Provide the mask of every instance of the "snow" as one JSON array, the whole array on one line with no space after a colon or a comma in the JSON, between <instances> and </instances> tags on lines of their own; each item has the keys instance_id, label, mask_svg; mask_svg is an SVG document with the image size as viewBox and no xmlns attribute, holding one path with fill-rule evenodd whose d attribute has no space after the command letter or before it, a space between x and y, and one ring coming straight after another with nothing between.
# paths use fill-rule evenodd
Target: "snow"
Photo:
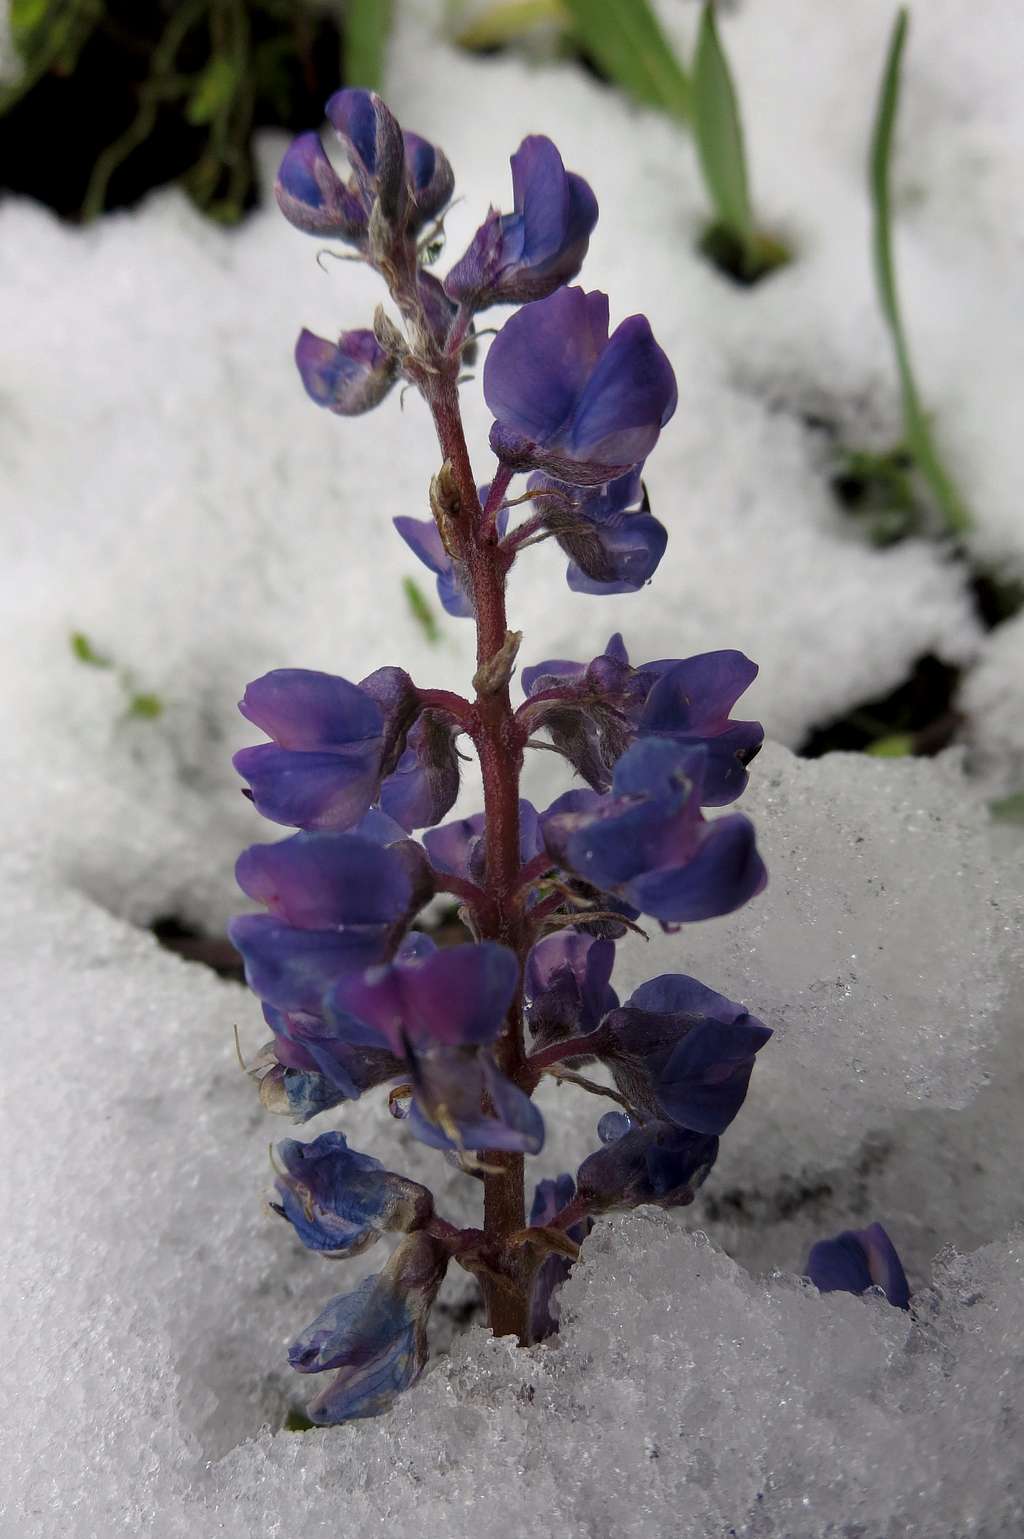
<instances>
[{"instance_id":1,"label":"snow","mask_svg":"<svg viewBox=\"0 0 1024 1539\"><path fill-rule=\"evenodd\" d=\"M0 1392L7 1494L0 1499L0 1537L368 1535L403 1531L599 1539L1013 1536L1021 1531L1021 1203L1014 1175L1024 1159L1020 835L988 826L983 800L1024 784L1022 621L983 633L960 564L931 542L871 551L830 497L831 443L887 445L899 435L898 399L869 269L864 147L891 11L878 0L843 8L751 0L722 23L740 85L758 205L799 258L753 291L734 290L692 252L705 212L691 147L677 129L573 71L449 55L425 1L400 11L388 98L406 123L446 145L466 197L451 216L449 252L459 251L489 201L508 200L507 157L527 130L548 131L603 204L585 283L609 289L614 317L642 305L678 369L682 405L648 469L652 503L672 534L665 565L646 596L595 600L568 593L553 549L529 551L514 576L509 613L526 634L522 659L594 655L621 628L636 660L739 645L762 664L749 704L775 738L754 766L747 799L773 877L766 893L737 917L620 947L619 992L662 970L686 970L747 1005L776 1029L691 1224L647 1210L599 1224L569 1285L558 1345L522 1352L457 1323L465 1285L451 1281L433 1325L442 1357L385 1421L302 1436L277 1430L307 1388L284 1365L284 1344L327 1299L379 1265L373 1252L332 1272L265 1210L267 1144L286 1130L263 1113L234 1058L233 1024L251 1055L265 1033L247 993L161 951L144 926L170 912L217 931L235 907L233 856L266 828L239 795L229 753L253 736L233 707L246 681L275 665L324 667L355 678L390 660L424 683L464 688L472 671L470 627L441 616L442 644L428 649L403 600L402 575L430 584L389 527L393 513L422 514L436 450L416 400L343 424L307 404L289 363L295 332L365 324L380 293L364 273L325 260L268 209L232 233L206 225L173 190L79 232L23 200L0 207L0 452L5 528L2 774L14 803L0 864L6 905L0 964L9 1009L0 1288L8 1345ZM1005 571L1024 571L1020 437L1013 420L1021 338L1005 320L1020 305L1019 212L1006 196L1022 141L1010 4L936 0L913 19L900 131L899 269L915 359L946 455L977 513L976 552ZM808 729L897 684L927 651L969 667L960 696L968 745L932 762L792 758ZM812 1239L881 1219L909 1264L913 1320L872 1298L820 1297L796 1279ZM446 1216L469 1222L479 1189L404 1135L375 1096L338 1116L355 1145L433 1186ZM570 1169L592 1147L599 1104L567 1087L543 1091L549 1137L537 1174ZM485 476L487 414L467 389L470 444ZM529 770L536 799L563 788L546 753ZM663 6L689 53L697 8ZM160 697L155 720L128 714L133 689ZM110 669L74 657L70 633L83 632ZM260 154L268 178L284 141L268 136Z\"/></svg>"}]
</instances>

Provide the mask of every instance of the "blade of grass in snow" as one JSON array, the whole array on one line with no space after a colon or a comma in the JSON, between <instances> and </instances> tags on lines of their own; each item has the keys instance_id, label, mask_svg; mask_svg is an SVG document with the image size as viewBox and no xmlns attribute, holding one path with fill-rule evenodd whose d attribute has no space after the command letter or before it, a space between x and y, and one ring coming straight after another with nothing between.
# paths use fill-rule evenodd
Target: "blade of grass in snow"
<instances>
[{"instance_id":1,"label":"blade of grass in snow","mask_svg":"<svg viewBox=\"0 0 1024 1539\"><path fill-rule=\"evenodd\" d=\"M422 629L428 644L436 644L440 639L440 630L430 605L417 583L411 577L405 577L401 583L412 615Z\"/></svg>"},{"instance_id":2,"label":"blade of grass in snow","mask_svg":"<svg viewBox=\"0 0 1024 1539\"><path fill-rule=\"evenodd\" d=\"M908 26L908 12L902 8L897 14L890 41L872 137L869 161L869 183L873 209L873 252L880 300L893 342L901 388L906 443L941 512L948 532L959 536L971 528L971 517L937 452L913 374L899 304L892 250L890 178L891 151L899 96L901 62Z\"/></svg>"},{"instance_id":3,"label":"blade of grass in snow","mask_svg":"<svg viewBox=\"0 0 1024 1539\"><path fill-rule=\"evenodd\" d=\"M641 103L659 108L678 118L688 120L690 108L690 83L646 0L562 0L573 21L576 39L608 77L624 88Z\"/></svg>"},{"instance_id":4,"label":"blade of grass in snow","mask_svg":"<svg viewBox=\"0 0 1024 1539\"><path fill-rule=\"evenodd\" d=\"M387 42L392 20L392 0L347 0L344 10L345 29L344 62L346 84L369 89L378 89L381 83Z\"/></svg>"},{"instance_id":5,"label":"blade of grass in snow","mask_svg":"<svg viewBox=\"0 0 1024 1539\"><path fill-rule=\"evenodd\" d=\"M692 117L699 158L708 192L720 221L751 256L754 236L753 215L750 200L742 130L736 94L728 64L718 36L713 3L709 0L702 12L692 78Z\"/></svg>"}]
</instances>

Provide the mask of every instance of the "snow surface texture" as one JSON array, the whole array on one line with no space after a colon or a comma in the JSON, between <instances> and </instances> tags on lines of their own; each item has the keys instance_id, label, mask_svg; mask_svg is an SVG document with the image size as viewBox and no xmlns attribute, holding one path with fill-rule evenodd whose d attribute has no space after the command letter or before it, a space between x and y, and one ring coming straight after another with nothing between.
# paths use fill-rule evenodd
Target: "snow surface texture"
<instances>
[{"instance_id":1,"label":"snow surface texture","mask_svg":"<svg viewBox=\"0 0 1024 1539\"><path fill-rule=\"evenodd\" d=\"M772 749L750 792L775 877L750 931L766 1018L778 1026L704 1203L724 1209L716 1238L733 1240L749 1271L671 1219L648 1212L599 1227L563 1300L566 1318L559 1346L519 1354L474 1328L385 1422L324 1434L269 1433L307 1390L283 1364L284 1343L335 1292L380 1264L375 1254L333 1265L306 1254L258 1200L271 1184L265 1144L285 1127L266 1116L234 1061L230 1026L238 1020L247 1047L264 1034L247 993L173 957L18 847L3 856L5 993L17 1002L15 1050L4 1083L5 1168L0 1271L8 1348L0 1395L9 1503L0 1520L2 1539L100 1532L196 1535L389 1534L415 1522L453 1539L475 1535L494 1507L510 1515L494 1532L593 1536L743 1533L788 1536L846 1533L1011 1534L1024 1512L1012 1406L1022 1393L1020 1244L995 1244L926 1273L934 1232L976 1244L1003 1234L1021 1210L1010 1174L1022 1157L1019 1040L1007 1040L1007 1073L966 1113L937 1108L962 1104L975 1070L969 1033L951 1030L973 1001L980 1037L994 1030L979 1006L997 990L997 930L980 873L986 844L975 812L956 813L956 763L875 765L850 757L809 764ZM882 1215L906 1255L918 1298L915 1324L878 1302L816 1295L772 1267L798 1271L811 1238ZM831 931L839 892L844 946L869 954L879 937L935 968L931 1076L904 1067L925 1045L926 1003L896 971L821 992L817 1036L811 1029L815 895L823 894L818 924ZM443 1212L469 1222L479 1190L387 1117L382 1094L347 1108L340 1119L356 1145L433 1184ZM592 1146L599 1104L568 1088L545 1093L550 1136L537 1173L569 1168ZM831 1079L845 1081L877 1131L872 1161L828 1138L818 1098ZM718 926L685 937L710 982L731 987L743 977L743 950ZM861 1040L871 1096L847 1069L848 1039ZM465 1292L456 1279L435 1326L443 1342ZM946 917L951 952L945 964L930 957L935 920ZM800 805L796 852L787 858L784 811ZM788 954L797 1006L775 1002ZM809 928L807 961L788 953L803 923ZM915 1101L930 1122L911 1137ZM863 866L849 858L858 838L868 845ZM621 982L629 987L637 959L625 957ZM788 915L799 871L808 885Z\"/></svg>"},{"instance_id":2,"label":"snow surface texture","mask_svg":"<svg viewBox=\"0 0 1024 1539\"><path fill-rule=\"evenodd\" d=\"M333 1266L306 1254L259 1202L271 1183L265 1145L289 1130L263 1113L233 1058L232 1022L250 1054L265 1034L248 994L162 952L139 927L168 912L216 927L239 905L230 874L239 846L273 834L240 797L227 758L253 735L233 710L244 681L280 664L327 667L353 678L393 660L426 683L467 685L472 629L452 620L428 652L399 591L412 565L388 517L420 511L437 452L415 400L345 425L307 404L287 358L296 331L365 324L380 291L353 267L313 263L314 248L267 210L234 234L210 228L172 191L79 233L24 202L0 208L0 471L5 489L5 633L29 665L3 677L2 774L17 798L1 861L6 919L0 949L9 1012L0 1289L7 1347L0 1399L5 1438L0 1537L380 1535L413 1531L591 1539L1017 1536L1021 1529L1021 1311L1019 1170L1023 1162L1019 845L992 837L957 753L936 762L798 761L770 746L755 766L748 800L773 877L767 893L737 918L621 947L620 993L661 969L686 970L746 1003L777 1030L694 1217L732 1257L651 1211L599 1225L563 1298L566 1325L557 1348L518 1353L473 1328L386 1421L322 1435L273 1432L309 1388L284 1366L284 1344L335 1293L379 1265L380 1254ZM851 442L885 445L898 435L898 402L868 266L863 150L890 9L759 0L722 23L742 89L758 204L801 259L749 294L730 288L691 253L705 210L690 148L676 129L574 73L464 60L423 39L433 8L400 9L389 96L404 121L446 145L467 198L450 219L456 254L491 200L508 202L507 156L527 130L548 131L594 185L604 208L584 281L611 292L614 316L642 305L678 369L683 404L650 465L650 494L673 539L648 596L593 601L566 592L560 557L543 546L514 575L510 615L526 632L525 658L592 655L620 627L638 659L739 644L763 665L751 706L783 742L895 683L924 651L978 664L964 686L972 770L1008 792L1020 786L1021 623L981 636L959 570L926 543L870 552L830 501L826 418ZM1011 311L1021 280L1006 189L1021 137L1011 46L1017 10L936 0L914 20L901 132L900 265L914 352L952 464L977 509L979 550L1024 568ZM793 1280L813 1239L877 1217L891 1229L919 1298L915 1323L871 1300L817 1296ZM355 1145L432 1184L445 1214L469 1222L479 1191L390 1121L378 1096L338 1116ZM572 1168L593 1145L599 1102L550 1086L542 1176ZM439 1347L451 1342L468 1292L454 1278L432 1325ZM166 708L156 721L125 714L131 688L158 693ZM486 413L467 391L471 441L485 475ZM75 629L118 666L92 669L70 654ZM530 790L554 795L553 755L536 755ZM665 6L666 21L692 31L693 7ZM945 1243L976 1254L929 1265Z\"/></svg>"}]
</instances>

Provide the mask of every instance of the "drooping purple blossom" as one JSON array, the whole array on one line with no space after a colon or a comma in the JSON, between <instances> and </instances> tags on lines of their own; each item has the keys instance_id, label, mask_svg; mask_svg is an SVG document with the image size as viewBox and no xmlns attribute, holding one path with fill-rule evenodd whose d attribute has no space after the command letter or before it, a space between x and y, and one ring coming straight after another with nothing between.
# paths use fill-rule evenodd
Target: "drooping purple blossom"
<instances>
[{"instance_id":1,"label":"drooping purple blossom","mask_svg":"<svg viewBox=\"0 0 1024 1539\"><path fill-rule=\"evenodd\" d=\"M700 812L707 751L702 747L684 749L669 741L652 738L638 740L616 764L610 796L581 791L565 793L541 818L542 833L550 856L602 890L620 895L642 911L667 923L691 922L730 913L761 891L767 879L749 819L738 813L706 823Z\"/></svg>"},{"instance_id":2,"label":"drooping purple blossom","mask_svg":"<svg viewBox=\"0 0 1024 1539\"><path fill-rule=\"evenodd\" d=\"M438 823L450 810L458 795L460 778L458 756L455 745L456 728L444 713L425 709L408 733L405 750L391 774L382 783L380 794L381 810L408 831Z\"/></svg>"},{"instance_id":3,"label":"drooping purple blossom","mask_svg":"<svg viewBox=\"0 0 1024 1539\"><path fill-rule=\"evenodd\" d=\"M571 485L596 486L619 477L648 457L678 401L674 374L645 317L637 315L624 320L609 339L607 296L568 286L512 315L493 342L484 365L484 397L496 421L491 431L491 446L500 459L515 470L540 469Z\"/></svg>"},{"instance_id":4,"label":"drooping purple blossom","mask_svg":"<svg viewBox=\"0 0 1024 1539\"><path fill-rule=\"evenodd\" d=\"M542 1262L535 1275L531 1297L531 1339L534 1343L547 1339L558 1330L559 1312L556 1294L569 1274L572 1263L566 1255L550 1254ZM548 1226L560 1211L569 1206L577 1192L572 1174L564 1173L555 1178L543 1179L536 1184L529 1220L531 1226ZM567 1227L566 1236L579 1245L592 1227L592 1220L586 1217Z\"/></svg>"},{"instance_id":5,"label":"drooping purple blossom","mask_svg":"<svg viewBox=\"0 0 1024 1539\"><path fill-rule=\"evenodd\" d=\"M587 1034L595 1030L604 1016L617 1007L619 998L609 984L616 954L613 942L565 930L536 942L529 954L525 971L526 1020L538 1048L571 1036Z\"/></svg>"},{"instance_id":6,"label":"drooping purple blossom","mask_svg":"<svg viewBox=\"0 0 1024 1539\"><path fill-rule=\"evenodd\" d=\"M380 404L398 378L398 359L380 346L371 330L359 329L342 333L335 344L303 328L295 347L295 361L305 392L316 404L342 416L357 416Z\"/></svg>"},{"instance_id":7,"label":"drooping purple blossom","mask_svg":"<svg viewBox=\"0 0 1024 1539\"><path fill-rule=\"evenodd\" d=\"M578 175L566 172L559 152L551 140L540 134L526 137L511 158L514 212L503 215L492 209L444 283L450 297L476 310L503 303L519 304L544 298L579 273L598 214L597 202L588 184Z\"/></svg>"},{"instance_id":8,"label":"drooping purple blossom","mask_svg":"<svg viewBox=\"0 0 1024 1539\"><path fill-rule=\"evenodd\" d=\"M524 669L521 678L527 700L517 713L531 731L546 727L554 742L593 789L607 790L616 761L636 737L666 737L684 747L704 747L707 756L701 792L703 806L732 803L747 786L747 767L763 744L763 728L758 721L731 721L730 711L757 674L757 666L737 650L721 650L684 659L661 659L631 667L620 634L611 636L604 652L587 664L555 658Z\"/></svg>"},{"instance_id":9,"label":"drooping purple blossom","mask_svg":"<svg viewBox=\"0 0 1024 1539\"><path fill-rule=\"evenodd\" d=\"M569 588L577 592L602 595L636 592L651 580L665 551L668 537L665 527L651 514L641 479L641 465L606 484L584 490L539 473L531 476L527 488L536 494L537 511L569 559L566 575Z\"/></svg>"},{"instance_id":10,"label":"drooping purple blossom","mask_svg":"<svg viewBox=\"0 0 1024 1539\"><path fill-rule=\"evenodd\" d=\"M695 1132L666 1121L655 1120L637 1125L613 1113L601 1120L606 1142L586 1158L579 1168L576 1179L578 1197L590 1212L601 1212L648 1203L667 1208L691 1204L717 1158L719 1138Z\"/></svg>"},{"instance_id":11,"label":"drooping purple blossom","mask_svg":"<svg viewBox=\"0 0 1024 1539\"><path fill-rule=\"evenodd\" d=\"M319 1426L379 1415L418 1379L427 1361L426 1322L448 1263L448 1252L435 1240L420 1230L404 1238L380 1274L363 1280L352 1293L335 1297L289 1348L289 1362L298 1372L313 1373L340 1370L308 1407L309 1418Z\"/></svg>"},{"instance_id":12,"label":"drooping purple blossom","mask_svg":"<svg viewBox=\"0 0 1024 1539\"><path fill-rule=\"evenodd\" d=\"M859 1294L874 1286L881 1288L890 1304L901 1309L909 1308L909 1285L899 1256L884 1227L876 1222L859 1231L844 1231L832 1239L817 1242L811 1249L804 1272L821 1292L842 1291Z\"/></svg>"},{"instance_id":13,"label":"drooping purple blossom","mask_svg":"<svg viewBox=\"0 0 1024 1539\"><path fill-rule=\"evenodd\" d=\"M343 1132L330 1131L307 1144L288 1139L277 1145L276 1155L284 1170L275 1183L280 1201L270 1206L289 1221L304 1245L329 1257L355 1256L370 1247L384 1232L408 1232L423 1225L433 1213L433 1199L427 1188L384 1169L379 1160L349 1148Z\"/></svg>"},{"instance_id":14,"label":"drooping purple blossom","mask_svg":"<svg viewBox=\"0 0 1024 1539\"><path fill-rule=\"evenodd\" d=\"M748 1010L685 975L662 975L637 988L623 1006L606 1014L594 1036L594 1053L611 1068L616 1085L633 1106L699 1133L721 1135L736 1116L745 1098L756 1055L772 1035L771 1030L749 1014Z\"/></svg>"}]
</instances>

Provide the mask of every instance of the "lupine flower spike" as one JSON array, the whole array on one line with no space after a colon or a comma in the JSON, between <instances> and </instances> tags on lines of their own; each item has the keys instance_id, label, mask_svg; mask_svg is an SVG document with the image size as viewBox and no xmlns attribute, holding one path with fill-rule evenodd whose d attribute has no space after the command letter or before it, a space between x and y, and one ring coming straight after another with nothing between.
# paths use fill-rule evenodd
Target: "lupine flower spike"
<instances>
[{"instance_id":1,"label":"lupine flower spike","mask_svg":"<svg viewBox=\"0 0 1024 1539\"><path fill-rule=\"evenodd\" d=\"M727 915L758 895L767 880L751 823L742 813L707 814L738 799L763 736L759 723L731 717L757 668L735 650L633 665L618 634L591 661L540 660L522 668L520 702L511 695L521 637L508 626L504 595L510 567L548 540L559 545L574 594L630 595L655 578L669 538L646 493L646 463L678 404L674 372L643 315L612 321L609 298L568 284L579 272L599 213L593 191L543 135L528 136L512 156L512 211L491 210L444 281L426 267L455 182L443 151L400 125L376 94L349 88L329 100L325 113L348 169L339 172L317 133L302 134L282 160L276 194L285 217L318 240L339 240L382 278L394 310L347 318L330 339L302 330L295 351L300 383L315 403L344 418L381 407L396 384L417 389L437 428L439 462L421 507L399 512L396 531L435 577L444 610L476 624L479 666L466 699L387 665L359 680L295 666L293 658L246 687L240 710L262 737L234 758L255 810L283 830L276 842L254 844L238 860L237 881L256 909L232 921L231 934L272 1036L253 1068L264 1107L300 1125L377 1089L410 1135L483 1184L483 1227L463 1229L441 1215L428 1188L352 1147L340 1127L278 1144L272 1208L307 1248L340 1262L394 1235L398 1246L379 1272L331 1299L288 1349L293 1368L325 1379L308 1412L320 1425L378 1414L414 1384L426 1365L426 1320L447 1267L455 1261L479 1280L491 1329L528 1344L558 1330L560 1289L597 1214L651 1202L670 1209L692 1203L743 1100L770 1029L739 1004L683 973L655 977L621 1002L614 985L616 943L645 916L667 928ZM574 1173L540 1173L527 1219L524 1161L543 1155L545 1127L533 1093L549 1073L618 1101L597 1123L596 1146ZM481 310L517 306L493 340L482 370L494 463L473 475L458 399ZM578 780L546 810L519 797L524 754L545 741ZM469 939L441 949L413 921L438 892L458 899ZM483 811L449 822L468 749L481 764ZM867 1230L857 1280L877 1281L885 1246ZM614 1090L575 1072L594 1061L608 1069Z\"/></svg>"}]
</instances>

